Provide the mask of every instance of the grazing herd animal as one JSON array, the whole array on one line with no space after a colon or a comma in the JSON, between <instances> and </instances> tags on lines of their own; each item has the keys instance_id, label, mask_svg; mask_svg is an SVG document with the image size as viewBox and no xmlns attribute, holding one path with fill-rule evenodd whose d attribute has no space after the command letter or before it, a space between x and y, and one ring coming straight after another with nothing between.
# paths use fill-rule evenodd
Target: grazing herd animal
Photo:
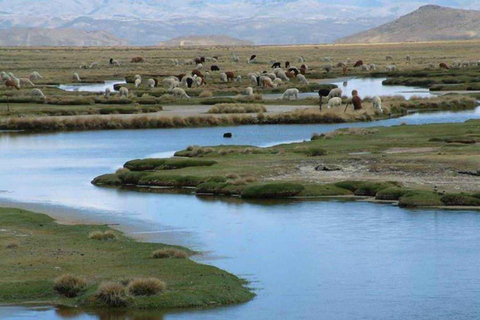
<instances>
[{"instance_id":1,"label":"grazing herd animal","mask_svg":"<svg viewBox=\"0 0 480 320\"><path fill-rule=\"evenodd\" d=\"M145 62L145 59L143 57L137 56L138 57L134 57L131 59L131 63L141 63Z\"/></svg>"},{"instance_id":2,"label":"grazing herd animal","mask_svg":"<svg viewBox=\"0 0 480 320\"><path fill-rule=\"evenodd\" d=\"M36 88L31 91L31 96L35 98L40 97L38 98L43 98L44 100L45 96L44 94L40 89Z\"/></svg>"},{"instance_id":3,"label":"grazing herd animal","mask_svg":"<svg viewBox=\"0 0 480 320\"><path fill-rule=\"evenodd\" d=\"M294 98L294 100L298 100L299 96L299 90L295 88L290 88L292 89L287 89L283 94L281 98L281 99L286 100L288 99L289 100L292 98Z\"/></svg>"},{"instance_id":4,"label":"grazing herd animal","mask_svg":"<svg viewBox=\"0 0 480 320\"><path fill-rule=\"evenodd\" d=\"M14 89L20 90L20 87L18 83L14 80L9 79L4 82L6 83L4 83L7 89L11 89L16 88Z\"/></svg>"}]
</instances>

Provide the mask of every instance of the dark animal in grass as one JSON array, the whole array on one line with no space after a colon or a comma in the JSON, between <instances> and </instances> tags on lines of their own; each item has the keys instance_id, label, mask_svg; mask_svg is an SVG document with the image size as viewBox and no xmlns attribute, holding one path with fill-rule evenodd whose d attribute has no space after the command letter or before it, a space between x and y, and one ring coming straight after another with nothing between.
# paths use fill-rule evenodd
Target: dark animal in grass
<instances>
[{"instance_id":1,"label":"dark animal in grass","mask_svg":"<svg viewBox=\"0 0 480 320\"><path fill-rule=\"evenodd\" d=\"M362 60L358 60L354 65L354 68L359 67L364 65L362 64L364 64Z\"/></svg>"},{"instance_id":2,"label":"dark animal in grass","mask_svg":"<svg viewBox=\"0 0 480 320\"><path fill-rule=\"evenodd\" d=\"M280 62L276 62L272 64L271 68L280 68L281 67L281 63Z\"/></svg>"},{"instance_id":3,"label":"dark animal in grass","mask_svg":"<svg viewBox=\"0 0 480 320\"><path fill-rule=\"evenodd\" d=\"M439 64L440 69L445 69L445 70L449 69L449 68L446 63L443 63L443 62Z\"/></svg>"},{"instance_id":4,"label":"dark animal in grass","mask_svg":"<svg viewBox=\"0 0 480 320\"><path fill-rule=\"evenodd\" d=\"M157 78L155 78L153 79L155 84L154 87L158 87L158 84L159 82Z\"/></svg>"},{"instance_id":5,"label":"dark animal in grass","mask_svg":"<svg viewBox=\"0 0 480 320\"><path fill-rule=\"evenodd\" d=\"M224 133L223 136L225 138L232 138L233 134L232 136L232 133Z\"/></svg>"},{"instance_id":6,"label":"dark animal in grass","mask_svg":"<svg viewBox=\"0 0 480 320\"><path fill-rule=\"evenodd\" d=\"M176 76L179 80L180 82L183 78L184 77L187 75L185 73L182 73Z\"/></svg>"},{"instance_id":7,"label":"dark animal in grass","mask_svg":"<svg viewBox=\"0 0 480 320\"><path fill-rule=\"evenodd\" d=\"M300 72L296 67L292 67L291 69L290 67L288 71L291 72L293 72L295 75L296 77Z\"/></svg>"},{"instance_id":8,"label":"dark animal in grass","mask_svg":"<svg viewBox=\"0 0 480 320\"><path fill-rule=\"evenodd\" d=\"M13 80L6 80L5 83L5 85L7 89L11 89L16 88L14 89L20 90L20 88L17 82Z\"/></svg>"},{"instance_id":9,"label":"dark animal in grass","mask_svg":"<svg viewBox=\"0 0 480 320\"><path fill-rule=\"evenodd\" d=\"M232 81L232 83L235 79L234 80L235 76L234 73L230 71L231 72L225 72L225 73L227 77L227 81Z\"/></svg>"},{"instance_id":10,"label":"dark animal in grass","mask_svg":"<svg viewBox=\"0 0 480 320\"><path fill-rule=\"evenodd\" d=\"M220 68L216 65L212 65L210 69L211 69L212 73L214 71L220 71Z\"/></svg>"},{"instance_id":11,"label":"dark animal in grass","mask_svg":"<svg viewBox=\"0 0 480 320\"><path fill-rule=\"evenodd\" d=\"M308 68L307 67L304 63L300 68L300 73L303 75L305 75Z\"/></svg>"},{"instance_id":12,"label":"dark animal in grass","mask_svg":"<svg viewBox=\"0 0 480 320\"><path fill-rule=\"evenodd\" d=\"M258 86L260 86L260 77L258 76L256 77L257 85Z\"/></svg>"},{"instance_id":13,"label":"dark animal in grass","mask_svg":"<svg viewBox=\"0 0 480 320\"><path fill-rule=\"evenodd\" d=\"M330 93L331 90L327 89L320 89L318 92L319 97L320 111L322 106L323 100L322 102L323 97L327 97Z\"/></svg>"},{"instance_id":14,"label":"dark animal in grass","mask_svg":"<svg viewBox=\"0 0 480 320\"><path fill-rule=\"evenodd\" d=\"M250 58L250 62L251 61L255 60L257 56L256 55L252 55Z\"/></svg>"},{"instance_id":15,"label":"dark animal in grass","mask_svg":"<svg viewBox=\"0 0 480 320\"><path fill-rule=\"evenodd\" d=\"M196 57L198 58L194 58L196 59L194 60L196 64L206 63L205 62L205 57Z\"/></svg>"},{"instance_id":16,"label":"dark animal in grass","mask_svg":"<svg viewBox=\"0 0 480 320\"><path fill-rule=\"evenodd\" d=\"M199 70L194 69L191 73L192 76L196 75L197 76L202 78L202 80L204 76L203 75Z\"/></svg>"},{"instance_id":17,"label":"dark animal in grass","mask_svg":"<svg viewBox=\"0 0 480 320\"><path fill-rule=\"evenodd\" d=\"M134 57L131 59L131 63L141 63L145 61L146 60L142 57Z\"/></svg>"},{"instance_id":18,"label":"dark animal in grass","mask_svg":"<svg viewBox=\"0 0 480 320\"><path fill-rule=\"evenodd\" d=\"M110 58L109 63L111 66L113 63L113 58Z\"/></svg>"},{"instance_id":19,"label":"dark animal in grass","mask_svg":"<svg viewBox=\"0 0 480 320\"><path fill-rule=\"evenodd\" d=\"M188 89L189 88L191 88L193 84L193 79L189 77L188 77L186 81Z\"/></svg>"},{"instance_id":20,"label":"dark animal in grass","mask_svg":"<svg viewBox=\"0 0 480 320\"><path fill-rule=\"evenodd\" d=\"M362 101L360 97L358 96L358 92L357 90L353 90L352 93L352 99L347 104L344 112L346 112L347 108L348 108L349 104L353 104L354 110L361 110L362 108Z\"/></svg>"},{"instance_id":21,"label":"dark animal in grass","mask_svg":"<svg viewBox=\"0 0 480 320\"><path fill-rule=\"evenodd\" d=\"M290 62L288 61L285 62L285 67L286 69L290 68Z\"/></svg>"}]
</instances>

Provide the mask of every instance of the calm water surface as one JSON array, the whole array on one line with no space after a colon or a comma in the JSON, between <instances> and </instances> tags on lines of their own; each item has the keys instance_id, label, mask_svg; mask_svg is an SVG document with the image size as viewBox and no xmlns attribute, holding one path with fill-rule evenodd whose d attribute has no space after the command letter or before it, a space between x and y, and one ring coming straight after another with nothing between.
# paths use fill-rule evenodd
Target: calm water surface
<instances>
[{"instance_id":1,"label":"calm water surface","mask_svg":"<svg viewBox=\"0 0 480 320\"><path fill-rule=\"evenodd\" d=\"M412 124L460 121L480 117L480 110L457 113L415 114L407 117L374 123L331 125L250 126L217 128L81 132L34 135L0 134L0 202L50 213L59 219L105 223L119 223L121 229L147 240L183 245L206 252L196 260L214 265L250 280L258 296L252 301L242 305L215 309L170 313L112 314L72 313L63 309L5 307L0 309L0 319L61 319L65 318L84 319L395 319L479 319L480 280L478 248L480 244L480 216L477 212L409 211L389 205L376 205L362 202L310 201L241 202L236 199L206 197L178 194L156 194L97 188L90 184L90 180L100 174L113 171L130 159L166 155L190 145L248 144L262 146L288 141L299 141L310 138L312 132L326 132L340 127L394 125L404 122ZM232 140L223 139L222 134L227 131L235 133Z\"/></svg>"},{"instance_id":2,"label":"calm water surface","mask_svg":"<svg viewBox=\"0 0 480 320\"><path fill-rule=\"evenodd\" d=\"M108 80L103 83L82 83L64 84L57 87L60 89L66 91L90 92L98 93L100 92L104 92L107 88L114 92L114 85L117 84L124 84L126 83L125 79L121 80Z\"/></svg>"}]
</instances>

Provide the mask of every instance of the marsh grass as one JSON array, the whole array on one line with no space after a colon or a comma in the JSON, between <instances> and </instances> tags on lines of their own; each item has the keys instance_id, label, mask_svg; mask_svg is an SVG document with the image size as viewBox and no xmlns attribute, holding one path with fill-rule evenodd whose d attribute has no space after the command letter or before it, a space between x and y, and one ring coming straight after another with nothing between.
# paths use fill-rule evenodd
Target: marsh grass
<instances>
[{"instance_id":1,"label":"marsh grass","mask_svg":"<svg viewBox=\"0 0 480 320\"><path fill-rule=\"evenodd\" d=\"M86 289L87 285L87 281L82 277L70 274L65 274L55 279L54 284L54 290L58 293L66 297L71 298L76 297Z\"/></svg>"},{"instance_id":2,"label":"marsh grass","mask_svg":"<svg viewBox=\"0 0 480 320\"><path fill-rule=\"evenodd\" d=\"M125 307L132 303L132 298L128 297L126 288L121 283L111 282L102 282L98 288L95 294L95 298L97 302L108 307L112 307L116 308L121 307Z\"/></svg>"},{"instance_id":3,"label":"marsh grass","mask_svg":"<svg viewBox=\"0 0 480 320\"><path fill-rule=\"evenodd\" d=\"M155 259L175 258L176 259L184 259L188 258L188 254L184 251L179 249L171 248L163 248L165 249L160 249L153 252L152 254L152 258Z\"/></svg>"},{"instance_id":4,"label":"marsh grass","mask_svg":"<svg viewBox=\"0 0 480 320\"><path fill-rule=\"evenodd\" d=\"M156 278L137 278L130 281L127 287L127 291L130 295L135 296L149 296L156 295L166 290L167 286L166 283Z\"/></svg>"}]
</instances>

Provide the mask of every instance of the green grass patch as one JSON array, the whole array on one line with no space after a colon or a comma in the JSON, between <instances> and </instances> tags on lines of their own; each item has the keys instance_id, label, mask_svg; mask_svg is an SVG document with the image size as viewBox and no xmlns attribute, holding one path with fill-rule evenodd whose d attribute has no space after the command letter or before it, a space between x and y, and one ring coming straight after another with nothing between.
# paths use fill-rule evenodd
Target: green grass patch
<instances>
[{"instance_id":1,"label":"green grass patch","mask_svg":"<svg viewBox=\"0 0 480 320\"><path fill-rule=\"evenodd\" d=\"M241 194L242 198L255 198L259 199L280 198L284 198L293 197L299 195L305 188L303 185L294 183L265 183L267 184L254 185L246 187Z\"/></svg>"},{"instance_id":2,"label":"green grass patch","mask_svg":"<svg viewBox=\"0 0 480 320\"><path fill-rule=\"evenodd\" d=\"M185 248L174 247L163 244L138 242L115 231L117 236L115 241L97 241L89 239L88 235L94 231L114 232L106 226L84 225L65 225L56 223L53 219L45 215L12 208L0 208L0 224L4 231L0 233L0 243L4 244L13 239L18 239L20 246L10 249L1 248L0 271L0 304L20 304L30 302L44 304L89 307L123 307L145 309L166 309L196 307L206 307L212 304L219 305L246 302L254 296L245 286L245 282L237 277L215 267L199 264L187 258L175 259L152 259L152 253L158 250L180 250L190 255L191 251ZM123 284L124 279L145 278L156 278L165 283L166 287L159 291L157 289L144 291L139 289L136 293L153 294L147 298L138 296L127 289L130 282Z\"/></svg>"},{"instance_id":3,"label":"green grass patch","mask_svg":"<svg viewBox=\"0 0 480 320\"><path fill-rule=\"evenodd\" d=\"M184 159L163 159L151 158L149 159L140 159L129 161L123 165L124 167L132 171L142 171L165 170L171 170L185 168L189 167L208 166L212 166L218 162L211 160Z\"/></svg>"}]
</instances>

